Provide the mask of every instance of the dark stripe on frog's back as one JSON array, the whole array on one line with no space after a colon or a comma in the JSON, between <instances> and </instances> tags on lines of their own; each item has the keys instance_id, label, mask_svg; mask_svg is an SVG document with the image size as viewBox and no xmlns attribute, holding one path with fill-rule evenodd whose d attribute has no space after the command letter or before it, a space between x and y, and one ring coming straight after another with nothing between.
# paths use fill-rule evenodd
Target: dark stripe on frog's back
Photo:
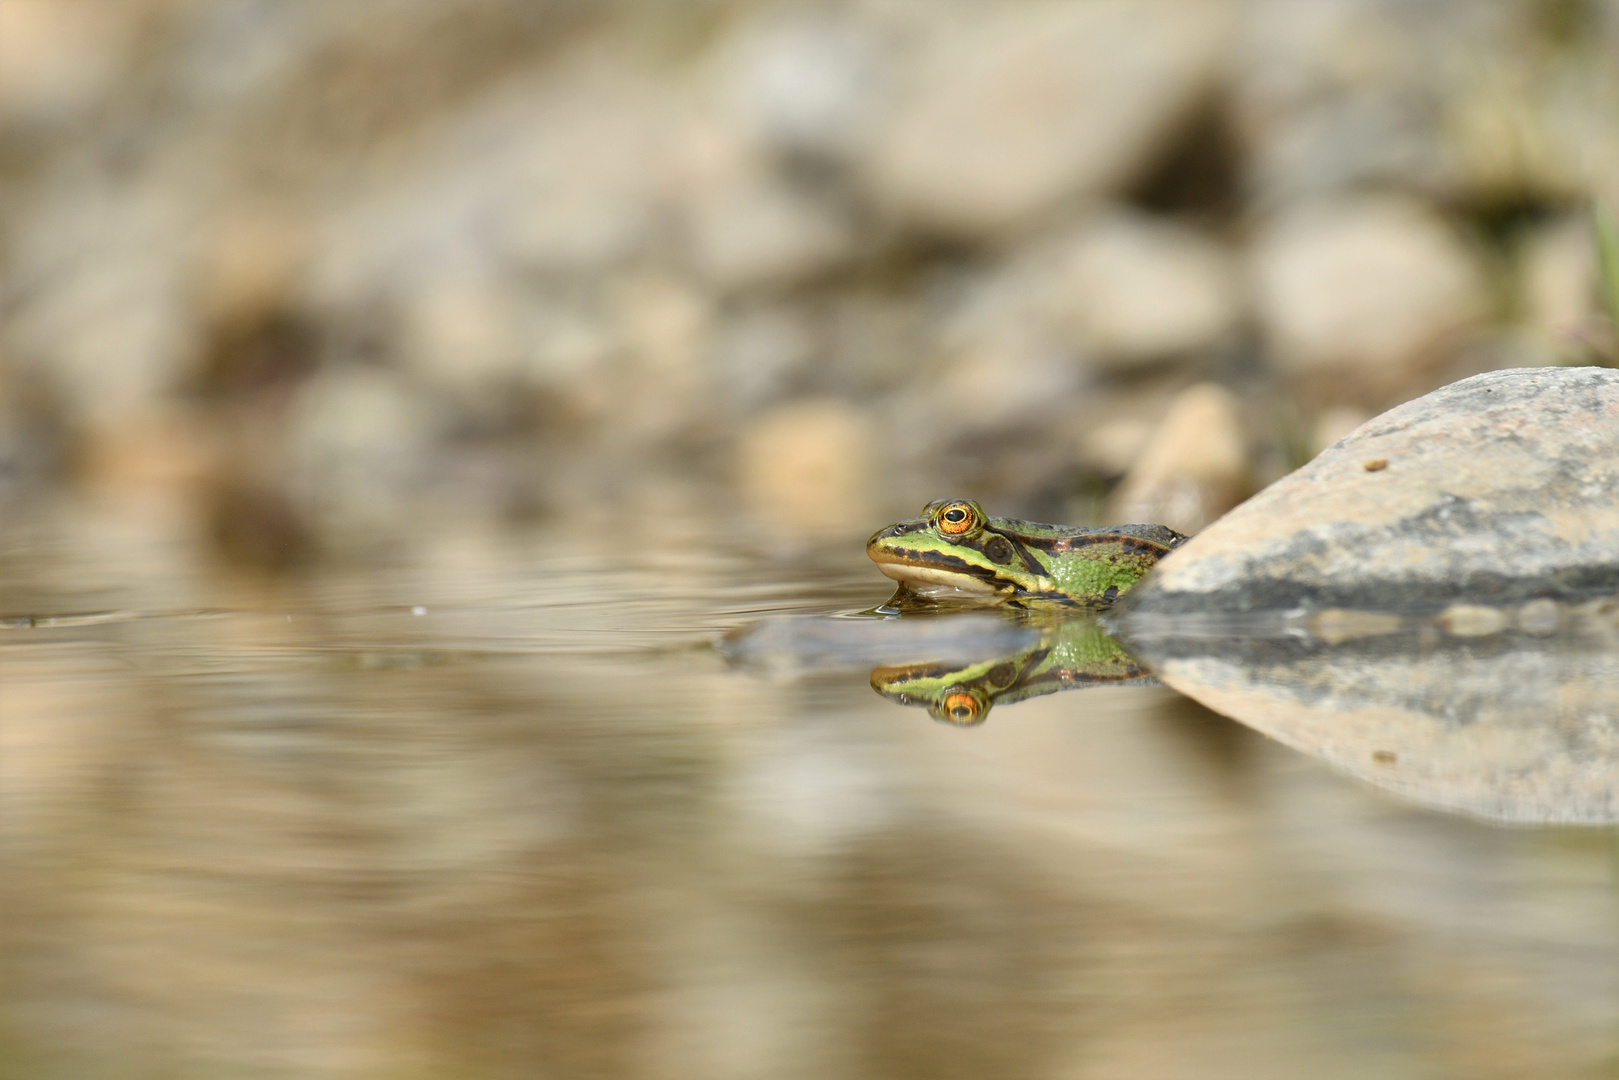
<instances>
[{"instance_id":1,"label":"dark stripe on frog's back","mask_svg":"<svg viewBox=\"0 0 1619 1080\"><path fill-rule=\"evenodd\" d=\"M1127 550L1165 554L1185 540L1184 536L1162 525L1135 524L1113 527L1052 526L1012 519L993 519L991 528L1016 542L1046 553L1063 553L1102 543L1117 542Z\"/></svg>"},{"instance_id":2,"label":"dark stripe on frog's back","mask_svg":"<svg viewBox=\"0 0 1619 1080\"><path fill-rule=\"evenodd\" d=\"M998 703L1008 704L1026 698L1057 690L1138 680L1148 675L1138 664L1121 662L1117 670L1053 668L1020 679L998 695Z\"/></svg>"}]
</instances>

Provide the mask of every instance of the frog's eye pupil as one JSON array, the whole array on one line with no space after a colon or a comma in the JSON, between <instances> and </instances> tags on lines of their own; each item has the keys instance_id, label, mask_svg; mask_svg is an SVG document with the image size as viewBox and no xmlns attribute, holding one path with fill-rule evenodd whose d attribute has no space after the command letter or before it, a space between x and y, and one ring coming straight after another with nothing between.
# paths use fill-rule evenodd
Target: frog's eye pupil
<instances>
[{"instance_id":1,"label":"frog's eye pupil","mask_svg":"<svg viewBox=\"0 0 1619 1080\"><path fill-rule=\"evenodd\" d=\"M965 512L959 508L948 510L944 516L946 520L952 523L960 523L966 516Z\"/></svg>"}]
</instances>

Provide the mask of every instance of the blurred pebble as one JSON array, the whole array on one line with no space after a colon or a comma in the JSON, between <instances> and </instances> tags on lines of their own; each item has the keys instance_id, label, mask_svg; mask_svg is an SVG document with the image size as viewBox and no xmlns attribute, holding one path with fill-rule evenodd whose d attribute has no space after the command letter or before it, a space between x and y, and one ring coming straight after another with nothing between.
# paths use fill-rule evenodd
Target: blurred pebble
<instances>
[{"instance_id":1,"label":"blurred pebble","mask_svg":"<svg viewBox=\"0 0 1619 1080\"><path fill-rule=\"evenodd\" d=\"M717 331L711 361L717 383L728 399L742 406L756 406L782 394L793 375L813 358L817 350L816 329L807 314L796 307L779 303L741 310Z\"/></svg>"},{"instance_id":2,"label":"blurred pebble","mask_svg":"<svg viewBox=\"0 0 1619 1080\"><path fill-rule=\"evenodd\" d=\"M1471 254L1435 214L1409 199L1367 196L1305 205L1283 212L1266 225L1253 252L1254 282L1259 315L1280 369L1297 375L1329 368L1351 374L1386 390L1408 383L1413 366L1449 333L1479 320L1488 308L1485 282Z\"/></svg>"},{"instance_id":3,"label":"blurred pebble","mask_svg":"<svg viewBox=\"0 0 1619 1080\"><path fill-rule=\"evenodd\" d=\"M221 449L215 430L199 411L171 408L165 411L121 418L118 422L101 425L87 439L79 460L80 475L87 483L108 488L189 488L216 473L221 466Z\"/></svg>"},{"instance_id":4,"label":"blurred pebble","mask_svg":"<svg viewBox=\"0 0 1619 1080\"><path fill-rule=\"evenodd\" d=\"M947 440L963 434L1009 425L1024 425L1067 400L1080 383L1081 373L1068 352L1033 328L1008 328L1000 335L960 350L924 396L931 401L934 435Z\"/></svg>"},{"instance_id":5,"label":"blurred pebble","mask_svg":"<svg viewBox=\"0 0 1619 1080\"><path fill-rule=\"evenodd\" d=\"M834 399L809 400L766 412L746 428L738 444L738 469L742 490L754 512L767 522L790 531L814 534L834 534L860 530L871 522L868 506L874 437L869 419L852 405Z\"/></svg>"},{"instance_id":6,"label":"blurred pebble","mask_svg":"<svg viewBox=\"0 0 1619 1080\"><path fill-rule=\"evenodd\" d=\"M623 362L610 365L583 384L601 394L590 402L596 420L603 422L597 432L600 446L644 447L680 432L712 423L710 371L707 362L712 349L714 314L710 297L692 283L677 277L651 273L617 283L611 291L607 325L619 333ZM576 394L579 382L568 387Z\"/></svg>"},{"instance_id":7,"label":"blurred pebble","mask_svg":"<svg viewBox=\"0 0 1619 1080\"><path fill-rule=\"evenodd\" d=\"M536 296L528 298L517 312L521 354L518 369L519 380L526 386L567 394L589 381L607 366L621 344L607 318L594 304L567 297Z\"/></svg>"},{"instance_id":8,"label":"blurred pebble","mask_svg":"<svg viewBox=\"0 0 1619 1080\"><path fill-rule=\"evenodd\" d=\"M704 278L722 290L789 285L821 276L849 259L854 254L856 237L850 221L829 201L763 174L739 178L734 184L704 189L695 200L689 224L694 265Z\"/></svg>"},{"instance_id":9,"label":"blurred pebble","mask_svg":"<svg viewBox=\"0 0 1619 1080\"><path fill-rule=\"evenodd\" d=\"M747 21L718 50L727 107L750 139L774 153L841 161L855 156L874 123L877 60L867 32L852 20L831 18L824 13L774 11Z\"/></svg>"},{"instance_id":10,"label":"blurred pebble","mask_svg":"<svg viewBox=\"0 0 1619 1080\"><path fill-rule=\"evenodd\" d=\"M1132 418L1118 418L1089 427L1082 431L1079 438L1078 455L1081 462L1094 468L1105 477L1123 476L1141 455L1154 431L1153 425L1143 420Z\"/></svg>"},{"instance_id":11,"label":"blurred pebble","mask_svg":"<svg viewBox=\"0 0 1619 1080\"><path fill-rule=\"evenodd\" d=\"M1523 314L1536 328L1565 342L1598 314L1598 275L1590 221L1588 215L1571 215L1536 227L1523 238L1519 250L1519 303Z\"/></svg>"},{"instance_id":12,"label":"blurred pebble","mask_svg":"<svg viewBox=\"0 0 1619 1080\"><path fill-rule=\"evenodd\" d=\"M474 278L440 280L413 300L404 314L404 357L412 370L430 385L465 395L499 388L511 382L521 354L514 300L503 283Z\"/></svg>"},{"instance_id":13,"label":"blurred pebble","mask_svg":"<svg viewBox=\"0 0 1619 1080\"><path fill-rule=\"evenodd\" d=\"M226 214L210 229L198 286L200 315L215 325L239 326L251 324L286 306L302 266L306 239L300 222L282 206L261 205L238 208Z\"/></svg>"},{"instance_id":14,"label":"blurred pebble","mask_svg":"<svg viewBox=\"0 0 1619 1080\"><path fill-rule=\"evenodd\" d=\"M1109 510L1110 520L1120 523L1160 523L1187 534L1194 533L1242 500L1249 482L1247 453L1239 400L1227 389L1207 382L1186 389L1174 401L1113 495Z\"/></svg>"},{"instance_id":15,"label":"blurred pebble","mask_svg":"<svg viewBox=\"0 0 1619 1080\"><path fill-rule=\"evenodd\" d=\"M648 242L667 183L671 133L679 127L670 94L633 66L588 55L555 71L541 88L518 85L467 114L457 135L475 145L471 154L455 146L445 147L463 175L444 179L421 193L425 197L449 187L471 198L465 211L493 223L488 240L497 242L503 255L527 268L547 272L599 271L628 262ZM416 209L429 212L428 222L443 216L424 206Z\"/></svg>"},{"instance_id":16,"label":"blurred pebble","mask_svg":"<svg viewBox=\"0 0 1619 1080\"><path fill-rule=\"evenodd\" d=\"M87 0L5 0L0 35L0 123L14 120L35 124L62 123L91 106L120 72L136 26L137 5L92 3Z\"/></svg>"},{"instance_id":17,"label":"blurred pebble","mask_svg":"<svg viewBox=\"0 0 1619 1080\"><path fill-rule=\"evenodd\" d=\"M710 298L690 282L669 276L648 274L620 284L614 293L613 321L623 328L625 342L642 370L662 378L672 388L692 385L711 349L714 315Z\"/></svg>"},{"instance_id":18,"label":"blurred pebble","mask_svg":"<svg viewBox=\"0 0 1619 1080\"><path fill-rule=\"evenodd\" d=\"M301 492L321 515L340 524L363 524L398 513L400 502L424 479L438 433L435 413L408 383L392 372L381 368L353 366L321 371L297 391L288 420L287 442L295 479Z\"/></svg>"},{"instance_id":19,"label":"blurred pebble","mask_svg":"<svg viewBox=\"0 0 1619 1080\"><path fill-rule=\"evenodd\" d=\"M992 235L1022 224L1064 202L1114 191L1138 173L1211 83L1227 26L1228 5L1213 2L1185 5L1094 3L1074 5L989 5L952 8L951 18L932 21L920 61L875 141L868 174L879 203L930 230L968 236Z\"/></svg>"},{"instance_id":20,"label":"blurred pebble","mask_svg":"<svg viewBox=\"0 0 1619 1080\"><path fill-rule=\"evenodd\" d=\"M5 278L9 295L8 319L0 322L1 348L33 367L77 423L91 429L164 409L194 373L201 351L202 328L194 316L196 236L190 179L109 184L92 172L59 177L57 184L36 191L11 235Z\"/></svg>"},{"instance_id":21,"label":"blurred pebble","mask_svg":"<svg viewBox=\"0 0 1619 1080\"><path fill-rule=\"evenodd\" d=\"M1041 298L1047 316L1070 343L1108 366L1124 366L1189 353L1213 344L1232 330L1243 313L1238 272L1230 255L1211 238L1185 224L1136 212L1112 211L1080 227L1063 245L1054 275Z\"/></svg>"}]
</instances>

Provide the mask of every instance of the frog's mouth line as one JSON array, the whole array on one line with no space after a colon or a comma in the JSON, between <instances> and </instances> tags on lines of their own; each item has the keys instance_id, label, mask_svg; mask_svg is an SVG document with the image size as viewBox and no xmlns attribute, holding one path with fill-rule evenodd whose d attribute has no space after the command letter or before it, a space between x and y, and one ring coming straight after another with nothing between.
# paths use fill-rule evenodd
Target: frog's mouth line
<instances>
[{"instance_id":1,"label":"frog's mouth line","mask_svg":"<svg viewBox=\"0 0 1619 1080\"><path fill-rule=\"evenodd\" d=\"M1002 587L983 577L985 571L957 557L948 555L908 553L904 557L889 551L874 549L868 553L884 575L912 586L927 595L930 590L948 589L982 595L994 595L1002 592Z\"/></svg>"}]
</instances>

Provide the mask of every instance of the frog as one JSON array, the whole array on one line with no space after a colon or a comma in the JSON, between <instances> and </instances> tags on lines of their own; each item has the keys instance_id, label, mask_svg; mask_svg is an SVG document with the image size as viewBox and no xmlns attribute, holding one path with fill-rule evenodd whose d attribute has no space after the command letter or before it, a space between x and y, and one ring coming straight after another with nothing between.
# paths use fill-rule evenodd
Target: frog
<instances>
[{"instance_id":1,"label":"frog","mask_svg":"<svg viewBox=\"0 0 1619 1080\"><path fill-rule=\"evenodd\" d=\"M927 504L919 517L901 521L875 532L867 542L867 553L884 575L899 582L899 590L887 607L894 611L916 602L964 601L1029 608L1047 606L1094 608L1110 606L1146 575L1153 565L1188 539L1185 535L1160 524L1134 524L1100 527L1052 525L986 515L978 502L965 499L938 499Z\"/></svg>"},{"instance_id":2,"label":"frog","mask_svg":"<svg viewBox=\"0 0 1619 1080\"><path fill-rule=\"evenodd\" d=\"M935 719L961 728L983 724L993 703L1008 704L1047 694L1102 685L1159 685L1106 630L1089 617L1077 615L1043 625L1038 643L1019 652L964 664L918 663L876 667L870 674L871 687L879 694L901 705L924 705Z\"/></svg>"}]
</instances>

